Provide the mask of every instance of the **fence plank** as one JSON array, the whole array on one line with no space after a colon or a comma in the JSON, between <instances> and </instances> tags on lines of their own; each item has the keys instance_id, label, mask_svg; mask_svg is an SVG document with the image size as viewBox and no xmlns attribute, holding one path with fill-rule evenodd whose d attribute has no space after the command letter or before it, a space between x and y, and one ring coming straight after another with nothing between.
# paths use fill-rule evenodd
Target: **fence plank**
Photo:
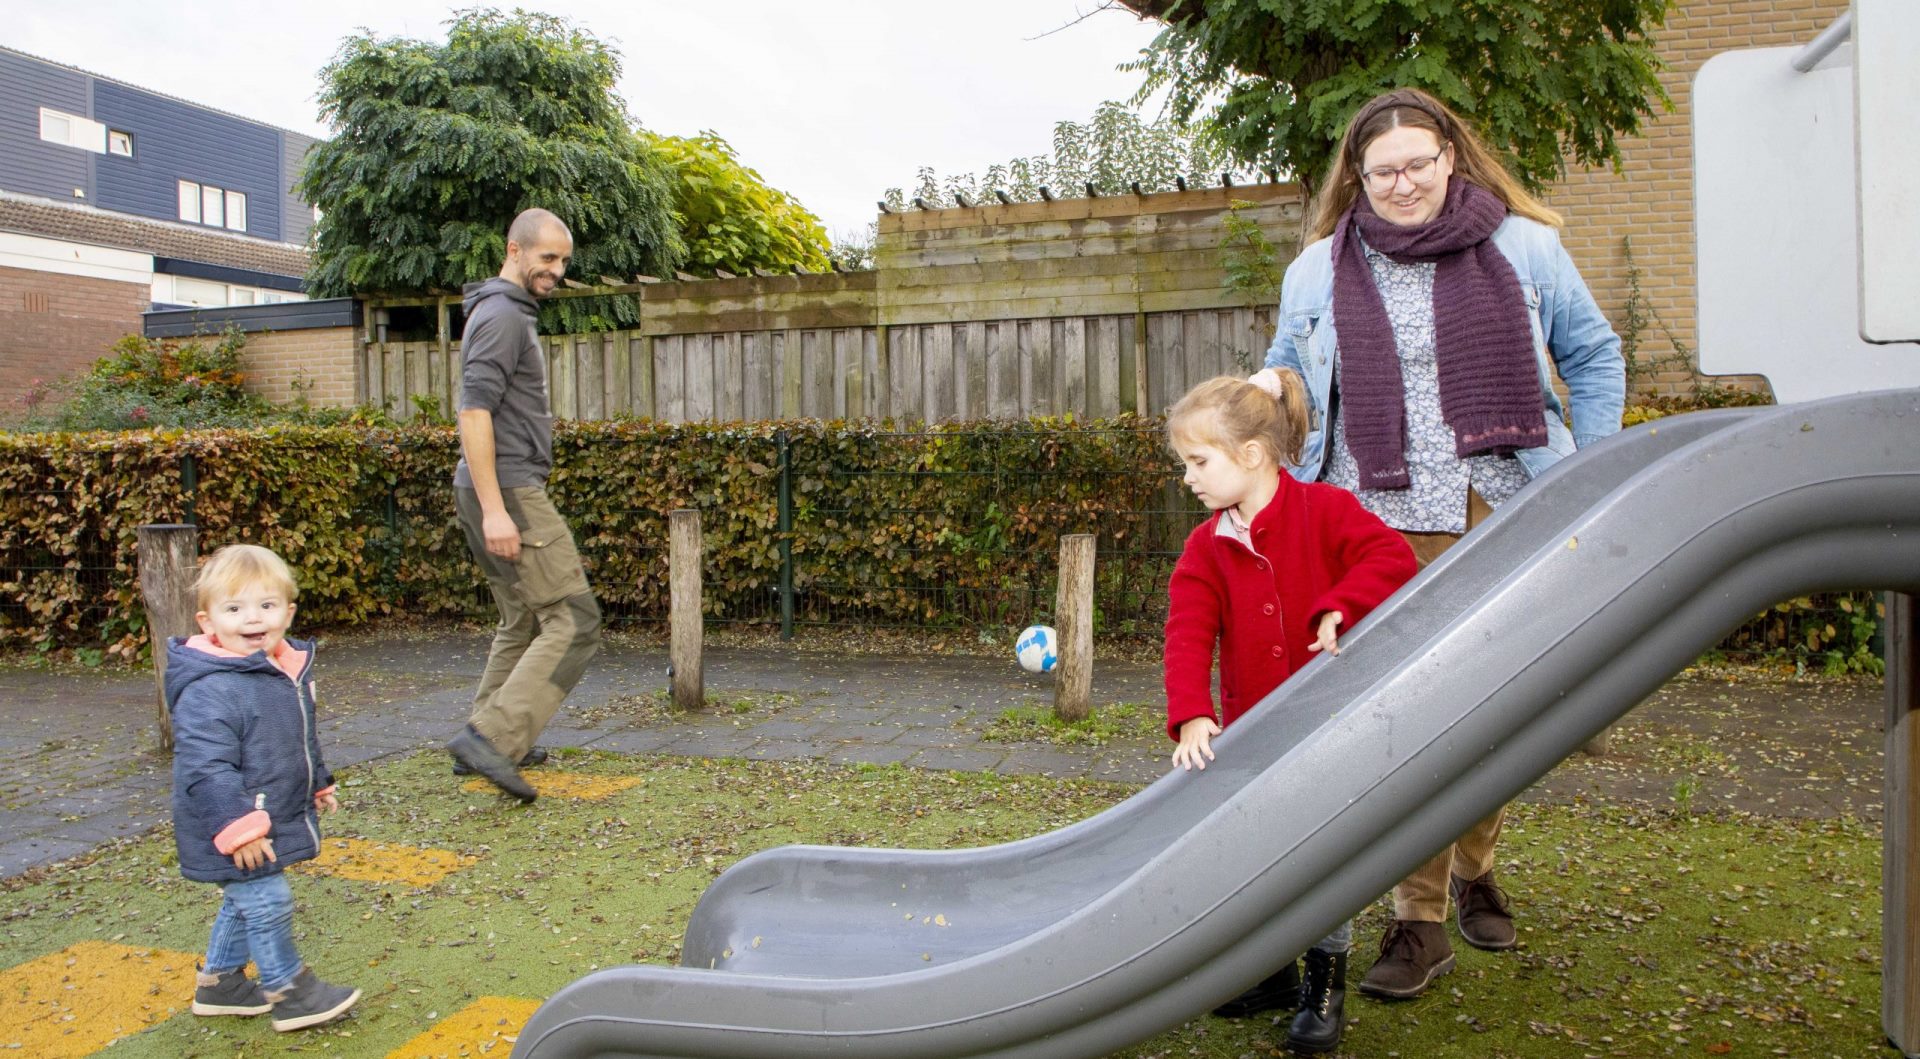
<instances>
[{"instance_id":1,"label":"fence plank","mask_svg":"<svg viewBox=\"0 0 1920 1059\"><path fill-rule=\"evenodd\" d=\"M617 331L609 334L605 349L608 383L608 414L617 416L634 414L631 347L633 342L633 334L629 331Z\"/></svg>"},{"instance_id":2,"label":"fence plank","mask_svg":"<svg viewBox=\"0 0 1920 1059\"><path fill-rule=\"evenodd\" d=\"M857 414L858 397L853 387L857 386L860 375L858 333L849 329L841 328L828 332L831 349L832 374L829 382L833 389L832 417L843 420Z\"/></svg>"},{"instance_id":3,"label":"fence plank","mask_svg":"<svg viewBox=\"0 0 1920 1059\"><path fill-rule=\"evenodd\" d=\"M1062 396L1063 406L1062 411L1085 417L1088 413L1088 364L1086 332L1086 321L1084 317L1071 317L1061 322L1063 345L1060 358L1062 371L1063 389Z\"/></svg>"},{"instance_id":4,"label":"fence plank","mask_svg":"<svg viewBox=\"0 0 1920 1059\"><path fill-rule=\"evenodd\" d=\"M805 416L804 405L804 387L805 347L799 331L790 329L779 333L781 374L780 406L776 414L778 418L800 418Z\"/></svg>"},{"instance_id":5,"label":"fence plank","mask_svg":"<svg viewBox=\"0 0 1920 1059\"><path fill-rule=\"evenodd\" d=\"M921 347L923 326L903 326L890 329L889 345L892 356L888 369L891 385L891 414L902 421L923 420L925 416L923 401L924 386Z\"/></svg>"},{"instance_id":6,"label":"fence plank","mask_svg":"<svg viewBox=\"0 0 1920 1059\"><path fill-rule=\"evenodd\" d=\"M775 371L771 334L763 330L742 334L743 392L743 417L750 420L765 420L775 418L775 407L773 398Z\"/></svg>"},{"instance_id":7,"label":"fence plank","mask_svg":"<svg viewBox=\"0 0 1920 1059\"><path fill-rule=\"evenodd\" d=\"M569 337L563 348L569 347L576 374L578 418L590 420L606 419L607 413L604 391L605 382L604 363L600 357L601 335L588 334Z\"/></svg>"},{"instance_id":8,"label":"fence plank","mask_svg":"<svg viewBox=\"0 0 1920 1059\"><path fill-rule=\"evenodd\" d=\"M1026 395L1024 415L1054 415L1058 410L1055 386L1055 361L1052 319L1038 319L1022 322L1023 335L1027 342L1027 351L1024 359L1027 369L1023 389Z\"/></svg>"},{"instance_id":9,"label":"fence plank","mask_svg":"<svg viewBox=\"0 0 1920 1059\"><path fill-rule=\"evenodd\" d=\"M1018 323L1011 321L996 321L987 325L987 414L994 418L1015 418L1024 406L1021 389L1018 341Z\"/></svg>"},{"instance_id":10,"label":"fence plank","mask_svg":"<svg viewBox=\"0 0 1920 1059\"><path fill-rule=\"evenodd\" d=\"M571 336L550 336L546 341L550 368L553 373L549 376L550 399L554 405L553 413L556 418L575 419L582 418L577 383L578 374L572 348Z\"/></svg>"},{"instance_id":11,"label":"fence plank","mask_svg":"<svg viewBox=\"0 0 1920 1059\"><path fill-rule=\"evenodd\" d=\"M962 417L975 420L988 414L986 342L987 325L980 321L972 321L964 325L964 358L959 361L959 367L964 373L966 382Z\"/></svg>"},{"instance_id":12,"label":"fence plank","mask_svg":"<svg viewBox=\"0 0 1920 1059\"><path fill-rule=\"evenodd\" d=\"M655 386L655 416L665 422L676 423L685 421L683 394L685 370L685 359L683 349L684 336L656 336L653 340L653 358Z\"/></svg>"},{"instance_id":13,"label":"fence plank","mask_svg":"<svg viewBox=\"0 0 1920 1059\"><path fill-rule=\"evenodd\" d=\"M1121 317L1105 316L1092 320L1088 338L1089 374L1088 391L1089 415L1095 417L1110 417L1120 413L1120 368L1123 350Z\"/></svg>"},{"instance_id":14,"label":"fence plank","mask_svg":"<svg viewBox=\"0 0 1920 1059\"><path fill-rule=\"evenodd\" d=\"M388 343L383 346L382 374L383 378L383 407L392 415L404 421L411 418L412 407L405 397L405 358L402 344Z\"/></svg>"},{"instance_id":15,"label":"fence plank","mask_svg":"<svg viewBox=\"0 0 1920 1059\"><path fill-rule=\"evenodd\" d=\"M1155 369L1148 380L1148 415L1161 415L1184 390L1183 381L1184 377L1179 359L1182 354L1179 336L1180 322L1177 314L1151 314L1146 319L1146 330L1148 359Z\"/></svg>"},{"instance_id":16,"label":"fence plank","mask_svg":"<svg viewBox=\"0 0 1920 1059\"><path fill-rule=\"evenodd\" d=\"M715 336L711 334L682 335L685 367L684 420L691 422L712 420L715 410Z\"/></svg>"},{"instance_id":17,"label":"fence plank","mask_svg":"<svg viewBox=\"0 0 1920 1059\"><path fill-rule=\"evenodd\" d=\"M883 328L862 329L860 331L863 366L861 415L872 418L878 418L883 416L887 396L884 389L885 376L880 367L881 361L880 337Z\"/></svg>"},{"instance_id":18,"label":"fence plank","mask_svg":"<svg viewBox=\"0 0 1920 1059\"><path fill-rule=\"evenodd\" d=\"M936 324L926 328L925 360L924 365L926 385L926 418L930 423L958 418L954 342L954 326L950 324Z\"/></svg>"},{"instance_id":19,"label":"fence plank","mask_svg":"<svg viewBox=\"0 0 1920 1059\"><path fill-rule=\"evenodd\" d=\"M654 339L633 331L627 354L632 362L632 408L636 415L653 418L658 416L655 397L655 360Z\"/></svg>"},{"instance_id":20,"label":"fence plank","mask_svg":"<svg viewBox=\"0 0 1920 1059\"><path fill-rule=\"evenodd\" d=\"M803 339L809 350L807 362L810 368L805 381L808 415L822 419L831 419L834 413L835 380L832 331L827 329L809 329Z\"/></svg>"}]
</instances>

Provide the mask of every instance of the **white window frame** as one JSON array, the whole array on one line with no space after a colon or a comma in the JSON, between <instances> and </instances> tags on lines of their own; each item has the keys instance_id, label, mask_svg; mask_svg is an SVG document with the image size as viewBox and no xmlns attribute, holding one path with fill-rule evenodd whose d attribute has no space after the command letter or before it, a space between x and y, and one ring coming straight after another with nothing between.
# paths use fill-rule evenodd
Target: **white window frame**
<instances>
[{"instance_id":1,"label":"white window frame","mask_svg":"<svg viewBox=\"0 0 1920 1059\"><path fill-rule=\"evenodd\" d=\"M43 107L39 109L40 123L40 140L102 154L107 152L107 128L103 123L78 115Z\"/></svg>"},{"instance_id":2,"label":"white window frame","mask_svg":"<svg viewBox=\"0 0 1920 1059\"><path fill-rule=\"evenodd\" d=\"M231 190L224 190L224 226L231 230L245 232L247 223L247 198L245 193Z\"/></svg>"},{"instance_id":3,"label":"white window frame","mask_svg":"<svg viewBox=\"0 0 1920 1059\"><path fill-rule=\"evenodd\" d=\"M180 179L178 186L179 219L195 223L201 222L201 185L195 182Z\"/></svg>"},{"instance_id":4,"label":"white window frame","mask_svg":"<svg viewBox=\"0 0 1920 1059\"><path fill-rule=\"evenodd\" d=\"M132 158L134 153L132 133L122 130L109 129L107 133L107 153L118 156Z\"/></svg>"}]
</instances>

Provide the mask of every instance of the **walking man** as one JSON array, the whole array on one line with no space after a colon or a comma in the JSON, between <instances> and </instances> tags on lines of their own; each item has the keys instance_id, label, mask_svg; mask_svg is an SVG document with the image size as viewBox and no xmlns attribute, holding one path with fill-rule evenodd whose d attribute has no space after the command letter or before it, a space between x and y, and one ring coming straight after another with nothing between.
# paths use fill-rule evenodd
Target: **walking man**
<instances>
[{"instance_id":1,"label":"walking man","mask_svg":"<svg viewBox=\"0 0 1920 1059\"><path fill-rule=\"evenodd\" d=\"M459 520L501 615L466 727L447 744L457 774L476 773L523 802L534 802L537 793L518 770L546 759L535 742L599 646L600 615L569 528L544 490L552 461L552 434L545 360L536 332L537 304L563 280L574 246L569 228L552 212L535 208L519 213L509 228L505 261L498 277L467 286L457 427L463 454L454 472L454 491Z\"/></svg>"}]
</instances>

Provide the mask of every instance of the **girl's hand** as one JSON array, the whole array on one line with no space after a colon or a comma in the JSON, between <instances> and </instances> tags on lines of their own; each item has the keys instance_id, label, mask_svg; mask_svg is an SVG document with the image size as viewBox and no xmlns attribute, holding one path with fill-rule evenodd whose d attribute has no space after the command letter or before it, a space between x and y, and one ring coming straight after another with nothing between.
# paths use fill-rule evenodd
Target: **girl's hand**
<instances>
[{"instance_id":1,"label":"girl's hand","mask_svg":"<svg viewBox=\"0 0 1920 1059\"><path fill-rule=\"evenodd\" d=\"M333 813L338 811L340 807L336 795L331 791L316 796L315 803L317 808L326 813Z\"/></svg>"},{"instance_id":2,"label":"girl's hand","mask_svg":"<svg viewBox=\"0 0 1920 1059\"><path fill-rule=\"evenodd\" d=\"M1184 722L1180 727L1178 745L1172 756L1173 763L1186 771L1196 767L1204 771L1207 761L1214 760L1215 756L1210 747L1211 738L1221 733L1221 728L1211 717L1197 717Z\"/></svg>"},{"instance_id":3,"label":"girl's hand","mask_svg":"<svg viewBox=\"0 0 1920 1059\"><path fill-rule=\"evenodd\" d=\"M271 839L263 836L236 849L231 856L235 865L243 870L251 871L269 862L277 862Z\"/></svg>"},{"instance_id":4,"label":"girl's hand","mask_svg":"<svg viewBox=\"0 0 1920 1059\"><path fill-rule=\"evenodd\" d=\"M1344 619L1341 611L1329 611L1324 614L1319 621L1316 640L1308 646L1310 651L1323 651L1336 656L1340 653L1336 632Z\"/></svg>"}]
</instances>

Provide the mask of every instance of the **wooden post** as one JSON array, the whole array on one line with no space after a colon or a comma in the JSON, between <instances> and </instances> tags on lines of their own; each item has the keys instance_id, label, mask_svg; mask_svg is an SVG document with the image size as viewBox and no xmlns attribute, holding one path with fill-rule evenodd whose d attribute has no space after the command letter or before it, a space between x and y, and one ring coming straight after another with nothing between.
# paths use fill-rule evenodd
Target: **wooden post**
<instances>
[{"instance_id":1,"label":"wooden post","mask_svg":"<svg viewBox=\"0 0 1920 1059\"><path fill-rule=\"evenodd\" d=\"M703 641L702 586L703 549L700 512L683 508L669 513L670 555L670 635L671 697L675 709L688 710L699 708L704 702L702 659Z\"/></svg>"},{"instance_id":2,"label":"wooden post","mask_svg":"<svg viewBox=\"0 0 1920 1059\"><path fill-rule=\"evenodd\" d=\"M1920 634L1920 609L1913 594L1887 593L1883 638L1885 651L1886 725L1883 843L1883 957L1882 1020L1887 1041L1909 1059L1920 1057Z\"/></svg>"},{"instance_id":3,"label":"wooden post","mask_svg":"<svg viewBox=\"0 0 1920 1059\"><path fill-rule=\"evenodd\" d=\"M1091 534L1074 534L1061 537L1060 568L1056 609L1057 634L1060 640L1060 657L1056 674L1055 713L1063 721L1079 721L1090 715L1090 689L1092 670L1092 610L1096 537Z\"/></svg>"},{"instance_id":4,"label":"wooden post","mask_svg":"<svg viewBox=\"0 0 1920 1059\"><path fill-rule=\"evenodd\" d=\"M173 743L169 711L164 694L168 636L190 636L196 631L193 583L197 575L197 526L176 524L156 524L137 527L137 551L138 573L148 626L156 684L157 721L161 748L171 752Z\"/></svg>"}]
</instances>

